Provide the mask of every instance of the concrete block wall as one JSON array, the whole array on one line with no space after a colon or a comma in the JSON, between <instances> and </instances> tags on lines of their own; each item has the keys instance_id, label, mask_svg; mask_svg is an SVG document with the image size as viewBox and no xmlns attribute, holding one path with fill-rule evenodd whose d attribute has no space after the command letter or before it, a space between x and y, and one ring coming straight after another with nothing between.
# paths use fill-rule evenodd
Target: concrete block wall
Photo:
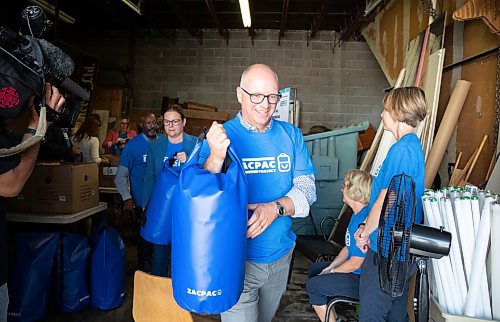
<instances>
[{"instance_id":1,"label":"concrete block wall","mask_svg":"<svg viewBox=\"0 0 500 322\"><path fill-rule=\"evenodd\" d=\"M313 125L322 125L330 127L367 120L375 125L379 125L383 90L389 85L366 43L362 42L346 42L340 47L333 48L335 32L322 32L307 45L306 31L288 31L278 46L278 30L257 30L253 46L246 30L230 30L229 45L213 30L204 31L202 44L183 30L177 30L175 41L154 33L138 35L135 41L134 108L158 110L163 96L179 97L181 101L194 101L217 106L220 111L229 111L233 116L239 109L235 91L244 67L254 63L264 63L274 68L280 79L280 88L289 87L297 88L298 98L301 102L300 127L305 132ZM108 34L97 39L89 39L85 49L101 59L100 83L117 85L120 81L115 68L106 68L106 62L126 66L128 35Z\"/></svg>"}]
</instances>

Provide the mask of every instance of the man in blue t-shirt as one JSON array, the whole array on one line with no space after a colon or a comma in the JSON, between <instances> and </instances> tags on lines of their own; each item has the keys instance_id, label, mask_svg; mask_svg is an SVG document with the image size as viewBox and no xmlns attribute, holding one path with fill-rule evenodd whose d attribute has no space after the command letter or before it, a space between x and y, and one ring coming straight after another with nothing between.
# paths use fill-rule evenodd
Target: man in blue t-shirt
<instances>
[{"instance_id":1,"label":"man in blue t-shirt","mask_svg":"<svg viewBox=\"0 0 500 322\"><path fill-rule=\"evenodd\" d=\"M120 157L119 166L115 178L115 185L122 198L125 211L134 211L138 222L138 242L137 246L138 256L138 268L145 271L149 271L149 261L150 255L149 246L139 233L140 226L144 223L144 212L142 206L143 180L145 175L147 158L147 153L150 143L156 140L163 135L156 132L156 116L152 113L144 113L141 117L141 124L143 132L129 141L125 146ZM129 188L129 181L130 183L130 191Z\"/></svg>"},{"instance_id":2,"label":"man in blue t-shirt","mask_svg":"<svg viewBox=\"0 0 500 322\"><path fill-rule=\"evenodd\" d=\"M270 67L262 64L257 64L249 67L243 72L239 86L236 91L241 110L236 117L222 125L214 121L207 135L209 150L206 143L200 159L204 160L203 167L213 173L217 173L221 171L229 143L234 147L243 164L248 182L249 217L247 233L247 260L245 270L244 289L237 304L228 311L221 314L222 322L270 322L277 311L281 297L285 291L291 257L296 237L291 229L292 223L291 217L304 217L308 215L310 206L316 199L316 193L314 181L314 167L299 129L288 123L275 120L271 117L281 96L278 91L278 77Z\"/></svg>"}]
</instances>

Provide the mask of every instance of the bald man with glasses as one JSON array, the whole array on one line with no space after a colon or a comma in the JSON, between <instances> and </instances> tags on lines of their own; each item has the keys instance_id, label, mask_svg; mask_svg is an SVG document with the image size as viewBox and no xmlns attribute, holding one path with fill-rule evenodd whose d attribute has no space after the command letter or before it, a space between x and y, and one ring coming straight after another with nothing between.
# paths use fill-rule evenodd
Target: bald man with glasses
<instances>
[{"instance_id":1,"label":"bald man with glasses","mask_svg":"<svg viewBox=\"0 0 500 322\"><path fill-rule=\"evenodd\" d=\"M206 136L208 144L204 145L200 159L203 167L213 173L220 172L230 144L235 148L244 166L248 183L249 216L247 232L247 254L244 289L237 304L221 315L223 322L270 322L276 313L282 296L285 291L291 258L296 237L292 230L292 217L306 217L312 204L316 199L316 193L313 163L305 145L301 131L293 125L271 118L281 97L278 90L278 77L268 65L256 64L249 67L243 72L239 87L235 90L242 109L236 117L222 125L214 122Z\"/></svg>"}]
</instances>

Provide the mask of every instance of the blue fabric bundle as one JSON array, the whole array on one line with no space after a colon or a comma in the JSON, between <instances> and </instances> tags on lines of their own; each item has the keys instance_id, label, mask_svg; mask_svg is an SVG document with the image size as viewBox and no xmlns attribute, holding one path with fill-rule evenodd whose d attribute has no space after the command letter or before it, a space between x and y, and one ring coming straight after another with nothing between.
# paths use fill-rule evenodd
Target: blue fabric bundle
<instances>
[{"instance_id":1,"label":"blue fabric bundle","mask_svg":"<svg viewBox=\"0 0 500 322\"><path fill-rule=\"evenodd\" d=\"M61 249L58 250L58 262L56 266L56 299L57 305L62 312L74 312L82 309L90 304L89 275L89 269L90 249L88 237L75 234L63 233L61 240L63 244L61 255Z\"/></svg>"},{"instance_id":2,"label":"blue fabric bundle","mask_svg":"<svg viewBox=\"0 0 500 322\"><path fill-rule=\"evenodd\" d=\"M96 233L92 238L95 243L91 260L91 298L92 306L101 309L112 309L122 305L124 301L125 285L125 246L118 232L113 228L103 228Z\"/></svg>"},{"instance_id":3,"label":"blue fabric bundle","mask_svg":"<svg viewBox=\"0 0 500 322\"><path fill-rule=\"evenodd\" d=\"M53 264L59 239L59 234L55 233L22 233L15 236L16 257L15 262L11 270L8 283L9 295L8 322L17 321L24 322L42 320L45 318L51 281Z\"/></svg>"}]
</instances>

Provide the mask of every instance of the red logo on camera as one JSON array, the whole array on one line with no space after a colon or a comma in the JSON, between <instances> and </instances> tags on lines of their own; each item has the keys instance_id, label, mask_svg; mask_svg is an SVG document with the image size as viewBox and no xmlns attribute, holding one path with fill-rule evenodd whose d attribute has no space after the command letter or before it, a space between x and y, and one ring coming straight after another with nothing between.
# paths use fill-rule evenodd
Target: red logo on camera
<instances>
[{"instance_id":1,"label":"red logo on camera","mask_svg":"<svg viewBox=\"0 0 500 322\"><path fill-rule=\"evenodd\" d=\"M0 91L0 108L7 108L12 109L18 105L20 101L20 96L18 91L13 87L2 87Z\"/></svg>"}]
</instances>

